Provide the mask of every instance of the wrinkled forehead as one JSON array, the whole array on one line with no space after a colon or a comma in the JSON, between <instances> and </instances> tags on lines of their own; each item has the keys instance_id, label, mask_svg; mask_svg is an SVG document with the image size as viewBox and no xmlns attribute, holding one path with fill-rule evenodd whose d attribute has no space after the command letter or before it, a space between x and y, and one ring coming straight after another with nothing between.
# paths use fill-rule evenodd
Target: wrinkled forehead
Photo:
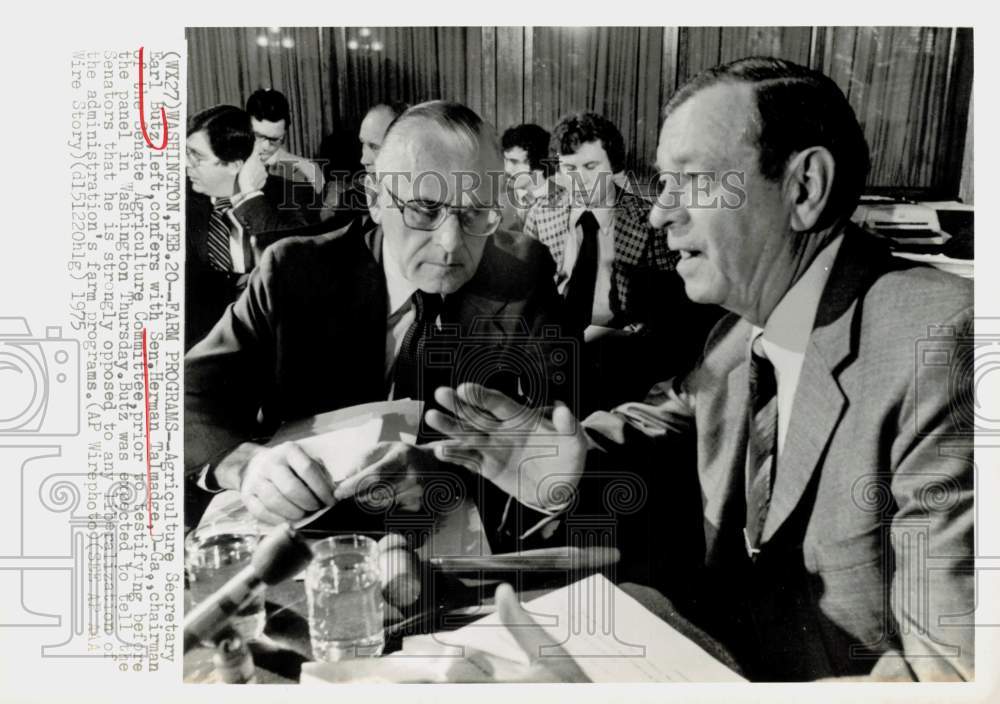
<instances>
[{"instance_id":1,"label":"wrinkled forehead","mask_svg":"<svg viewBox=\"0 0 1000 704\"><path fill-rule=\"evenodd\" d=\"M657 151L657 166L662 170L671 170L692 165L698 168L707 168L730 165L757 154L758 115L753 87L745 83L721 83L702 89L676 108L666 119L661 130Z\"/></svg>"},{"instance_id":2,"label":"wrinkled forehead","mask_svg":"<svg viewBox=\"0 0 1000 704\"><path fill-rule=\"evenodd\" d=\"M502 158L484 140L453 133L426 121L414 121L396 126L387 138L376 160L376 169L379 179L400 198L463 205L495 205L504 174Z\"/></svg>"}]
</instances>

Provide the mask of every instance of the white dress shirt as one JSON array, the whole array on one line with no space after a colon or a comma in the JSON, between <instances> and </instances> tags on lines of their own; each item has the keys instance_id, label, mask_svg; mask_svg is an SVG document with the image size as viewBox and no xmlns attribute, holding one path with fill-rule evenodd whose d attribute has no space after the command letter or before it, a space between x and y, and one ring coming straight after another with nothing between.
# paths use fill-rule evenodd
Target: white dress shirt
<instances>
[{"instance_id":1,"label":"white dress shirt","mask_svg":"<svg viewBox=\"0 0 1000 704\"><path fill-rule=\"evenodd\" d=\"M831 269L844 235L838 235L819 252L809 267L795 284L787 291L769 316L763 329L754 325L750 339L750 344L763 333L761 343L765 355L774 367L777 385L778 458L780 457L790 420L793 403L805 355L813 328L817 309Z\"/></svg>"},{"instance_id":2,"label":"white dress shirt","mask_svg":"<svg viewBox=\"0 0 1000 704\"><path fill-rule=\"evenodd\" d=\"M601 207L589 209L594 215L600 227L598 234L598 264L591 324L606 325L614 318L610 303L612 268L614 257L614 234L615 208ZM570 210L571 237L567 239L564 253L560 291L563 295L571 277L583 239L583 231L578 225L579 219L588 208L574 207Z\"/></svg>"}]
</instances>

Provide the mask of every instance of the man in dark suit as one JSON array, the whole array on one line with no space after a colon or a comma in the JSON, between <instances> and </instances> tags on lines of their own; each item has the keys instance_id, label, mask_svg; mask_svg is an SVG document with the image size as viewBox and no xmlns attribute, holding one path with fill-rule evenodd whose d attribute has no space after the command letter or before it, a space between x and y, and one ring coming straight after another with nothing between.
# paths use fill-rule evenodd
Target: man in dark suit
<instances>
[{"instance_id":1,"label":"man in dark suit","mask_svg":"<svg viewBox=\"0 0 1000 704\"><path fill-rule=\"evenodd\" d=\"M616 185L615 177L625 169L625 148L621 133L611 121L591 111L565 115L553 130L549 149L558 159L561 187L538 200L527 214L523 232L537 238L550 249L557 266L557 285L566 302L568 315L585 328L589 363L588 408L608 407L645 392L664 375L678 373L692 365L711 326L721 313L713 307L693 305L684 292L682 282L674 270L680 256L669 251L663 238L655 238L647 218L651 202Z\"/></svg>"},{"instance_id":2,"label":"man in dark suit","mask_svg":"<svg viewBox=\"0 0 1000 704\"><path fill-rule=\"evenodd\" d=\"M191 118L188 125L187 154L186 239L187 243L186 266L185 346L188 350L206 334L245 287L248 277L261 253L279 231L306 224L301 209L293 200L290 186L281 178L268 175L255 150L255 139L249 115L238 107L222 105L202 111Z\"/></svg>"},{"instance_id":3,"label":"man in dark suit","mask_svg":"<svg viewBox=\"0 0 1000 704\"><path fill-rule=\"evenodd\" d=\"M238 489L251 513L268 521L295 519L334 501L334 487L325 470L294 443L268 449L258 444L282 422L347 406L391 398L429 399L436 385L455 381L454 374L493 379L514 393L520 380L525 394L541 405L553 395L535 381L547 382L545 355L531 356L560 334L560 301L553 285L553 263L544 246L522 235L499 231L499 177L502 168L496 137L472 110L457 104L437 101L410 108L391 129L377 160L378 183L370 214L379 227L372 231L286 239L268 250L244 293L203 342L189 352L186 359L186 469L205 489ZM443 366L425 358L422 349L451 338L456 360L469 353L483 357ZM526 362L538 379L514 379L518 362ZM412 488L414 477L401 477L397 485ZM397 447L392 450L409 458L411 448ZM482 176L470 186L469 173Z\"/></svg>"},{"instance_id":4,"label":"man in dark suit","mask_svg":"<svg viewBox=\"0 0 1000 704\"><path fill-rule=\"evenodd\" d=\"M588 474L596 470L645 472L657 532L622 548L665 564L662 587L680 609L728 645L753 680L797 680L844 676L936 680L973 679L974 655L972 389L972 290L968 280L892 258L884 246L849 223L869 167L868 149L853 111L836 83L815 71L778 59L753 58L710 69L678 91L667 105L657 156L665 187L649 217L681 255L678 271L692 300L721 305L732 312L712 332L696 370L659 386L645 401L594 414L584 422L588 432L564 433L547 466L537 458L530 469L537 482L550 475L577 480L581 500L588 492ZM501 481L532 438L516 442L490 428L475 436L451 417L432 410L426 421L455 437L456 452L441 444L435 452L465 459L465 466ZM475 389L439 390L439 402L465 419L516 412L516 404L498 394L474 395ZM690 466L681 459L693 449L698 489L692 496L670 488L686 480ZM668 520L691 504L701 510L686 526Z\"/></svg>"}]
</instances>

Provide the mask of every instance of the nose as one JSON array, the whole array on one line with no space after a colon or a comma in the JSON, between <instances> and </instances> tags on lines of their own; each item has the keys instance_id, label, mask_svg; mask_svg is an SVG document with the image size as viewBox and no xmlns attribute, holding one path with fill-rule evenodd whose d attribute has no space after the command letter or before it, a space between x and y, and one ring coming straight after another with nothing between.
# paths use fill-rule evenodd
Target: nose
<instances>
[{"instance_id":1,"label":"nose","mask_svg":"<svg viewBox=\"0 0 1000 704\"><path fill-rule=\"evenodd\" d=\"M457 251L463 242L463 236L458 217L455 213L449 213L445 220L435 232L436 240L439 245L449 254Z\"/></svg>"},{"instance_id":2,"label":"nose","mask_svg":"<svg viewBox=\"0 0 1000 704\"><path fill-rule=\"evenodd\" d=\"M657 198L652 207L649 214L649 223L655 229L661 229L676 226L686 220L687 216L686 211L677 201L676 196L672 194L660 194Z\"/></svg>"},{"instance_id":3,"label":"nose","mask_svg":"<svg viewBox=\"0 0 1000 704\"><path fill-rule=\"evenodd\" d=\"M374 160L372 151L366 146L362 148L361 164L366 167L372 166Z\"/></svg>"}]
</instances>

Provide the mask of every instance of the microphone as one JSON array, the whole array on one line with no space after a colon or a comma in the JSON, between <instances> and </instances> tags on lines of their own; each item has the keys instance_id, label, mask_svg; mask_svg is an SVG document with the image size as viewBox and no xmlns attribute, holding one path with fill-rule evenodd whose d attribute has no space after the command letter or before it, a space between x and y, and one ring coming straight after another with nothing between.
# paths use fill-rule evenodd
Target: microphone
<instances>
[{"instance_id":1,"label":"microphone","mask_svg":"<svg viewBox=\"0 0 1000 704\"><path fill-rule=\"evenodd\" d=\"M228 620L246 601L268 585L275 585L297 574L308 564L312 557L311 549L297 534L289 523L275 528L260 542L253 555L250 564L233 577L216 592L196 606L185 618L183 627L184 635L184 653L204 641L210 641L225 627Z\"/></svg>"}]
</instances>

